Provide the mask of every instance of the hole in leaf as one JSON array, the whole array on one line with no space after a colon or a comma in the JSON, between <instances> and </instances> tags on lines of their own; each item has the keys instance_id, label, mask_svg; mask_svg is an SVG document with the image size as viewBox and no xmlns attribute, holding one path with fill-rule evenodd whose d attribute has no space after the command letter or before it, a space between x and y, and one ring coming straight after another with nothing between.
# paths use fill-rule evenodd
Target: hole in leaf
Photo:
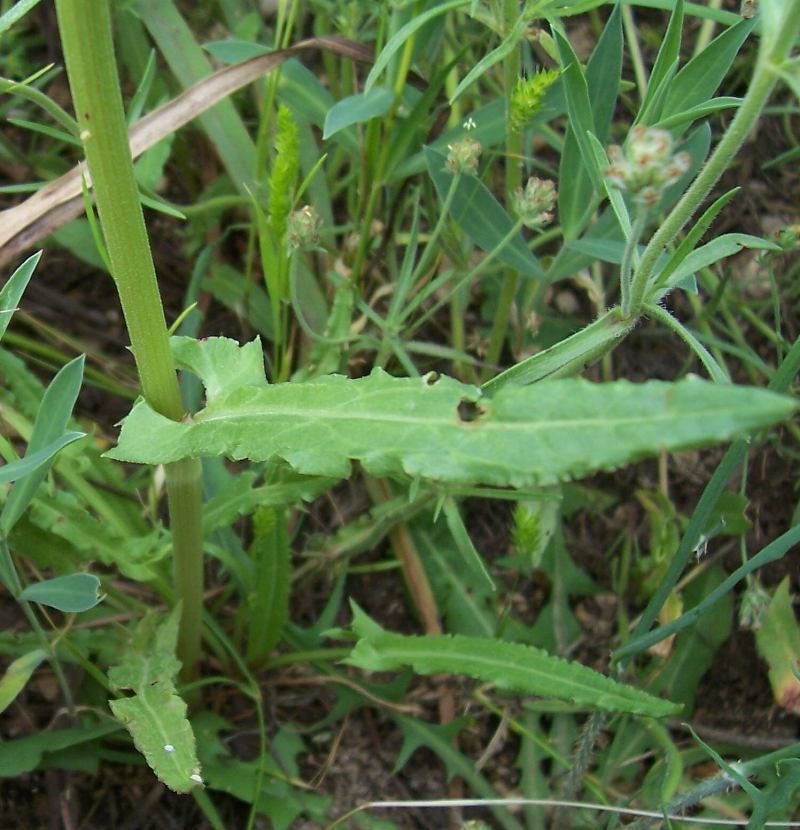
<instances>
[{"instance_id":1,"label":"hole in leaf","mask_svg":"<svg viewBox=\"0 0 800 830\"><path fill-rule=\"evenodd\" d=\"M485 412L485 408L474 402L464 398L458 405L457 410L458 416L461 422L466 423L476 422Z\"/></svg>"}]
</instances>

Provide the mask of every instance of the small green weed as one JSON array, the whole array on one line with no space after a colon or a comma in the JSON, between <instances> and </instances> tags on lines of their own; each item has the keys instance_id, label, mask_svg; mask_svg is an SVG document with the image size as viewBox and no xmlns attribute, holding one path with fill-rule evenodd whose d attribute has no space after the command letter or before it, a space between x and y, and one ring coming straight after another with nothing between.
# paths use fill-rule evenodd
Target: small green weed
<instances>
[{"instance_id":1,"label":"small green weed","mask_svg":"<svg viewBox=\"0 0 800 830\"><path fill-rule=\"evenodd\" d=\"M638 827L735 813L748 828L796 818L800 750L796 743L728 761L730 745L680 736L680 720L692 720L707 675L731 635L739 585L747 589L739 619L753 629L778 706L797 714L800 646L788 580L767 592L759 581L767 565L784 562L800 539L796 515L756 538L749 509L758 441L778 457L793 455L792 394L799 365L791 226L774 237L713 229L743 194L725 179L778 88L788 135L796 109L800 0L760 0L738 14L677 0L643 4L584 0L417 0L390 4L281 0L264 17L243 0L181 12L173 0L55 0L67 78L40 67L31 0L19 0L0 15L3 108L10 130L0 141L0 164L27 174L3 193L36 192L3 212L0 261L10 263L41 237L113 279L135 368L108 350L34 319L34 337L9 324L39 261L38 253L19 265L0 291L1 451L0 579L25 623L1 634L0 713L22 713L38 679L53 674L64 716L0 739L0 777L21 780L44 768L103 775L117 762L147 767L177 798L189 827L408 827L412 810L449 808L453 827L616 827L627 812ZM407 773L425 747L441 766L419 798L387 801L380 785L333 800L320 785L366 710L371 728L398 741L384 778ZM726 443L688 505L670 491L680 472L671 454ZM75 405L83 383L134 403L113 437ZM643 516L649 532L609 518L597 569L575 535L613 510ZM630 341L648 337L679 351L668 372L632 368ZM641 479L623 496L608 485L623 467L657 458L658 485ZM166 246L187 266L179 301L164 280ZM326 693L304 707L283 689L300 685ZM797 158L796 146L763 163L762 170L785 169ZM56 373L45 389L33 368L43 358ZM744 278L731 263L745 250L753 258ZM359 776L387 761L381 744ZM696 765L713 763L718 773L698 783ZM74 824L84 806L62 803ZM474 822L454 808L481 808Z\"/></svg>"}]
</instances>

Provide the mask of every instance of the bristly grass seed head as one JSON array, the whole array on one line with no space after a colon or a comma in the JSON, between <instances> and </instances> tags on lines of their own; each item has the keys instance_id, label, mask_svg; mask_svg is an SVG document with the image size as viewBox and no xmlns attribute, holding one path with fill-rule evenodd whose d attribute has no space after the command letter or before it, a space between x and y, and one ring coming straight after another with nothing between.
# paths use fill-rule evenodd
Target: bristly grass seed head
<instances>
[{"instance_id":1,"label":"bristly grass seed head","mask_svg":"<svg viewBox=\"0 0 800 830\"><path fill-rule=\"evenodd\" d=\"M679 180L689 168L690 158L686 152L674 153L672 135L666 130L638 125L632 129L624 146L612 145L607 149L611 164L603 173L612 186L630 192L637 203L648 206L655 205L666 188Z\"/></svg>"},{"instance_id":2,"label":"bristly grass seed head","mask_svg":"<svg viewBox=\"0 0 800 830\"><path fill-rule=\"evenodd\" d=\"M509 105L509 121L510 129L514 132L520 132L541 108L544 96L549 87L558 80L560 73L556 70L540 70L529 78L520 78L515 85L511 93Z\"/></svg>"},{"instance_id":3,"label":"bristly grass seed head","mask_svg":"<svg viewBox=\"0 0 800 830\"><path fill-rule=\"evenodd\" d=\"M277 240L281 239L287 225L287 218L291 210L299 167L299 134L297 125L291 112L285 105L281 105L278 112L275 140L276 154L270 179L269 209L270 213L270 223Z\"/></svg>"}]
</instances>

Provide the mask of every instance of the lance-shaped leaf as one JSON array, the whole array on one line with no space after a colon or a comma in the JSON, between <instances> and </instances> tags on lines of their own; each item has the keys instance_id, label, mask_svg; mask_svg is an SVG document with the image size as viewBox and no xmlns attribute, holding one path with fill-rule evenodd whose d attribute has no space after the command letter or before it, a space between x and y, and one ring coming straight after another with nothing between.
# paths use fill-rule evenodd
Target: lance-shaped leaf
<instances>
[{"instance_id":1,"label":"lance-shaped leaf","mask_svg":"<svg viewBox=\"0 0 800 830\"><path fill-rule=\"evenodd\" d=\"M617 682L583 665L550 655L544 650L520 644L460 635L406 636L385 631L353 603L353 629L360 638L346 662L369 671L392 671L410 666L419 674L456 673L494 684L500 688L548 698L570 701L580 706L659 717L680 711L680 705L655 697L635 688Z\"/></svg>"},{"instance_id":2,"label":"lance-shaped leaf","mask_svg":"<svg viewBox=\"0 0 800 830\"><path fill-rule=\"evenodd\" d=\"M21 691L27 683L34 671L47 656L47 652L38 648L18 658L9 665L0 681L0 713L4 712Z\"/></svg>"},{"instance_id":3,"label":"lance-shaped leaf","mask_svg":"<svg viewBox=\"0 0 800 830\"><path fill-rule=\"evenodd\" d=\"M147 616L141 622L131 649L118 665L109 670L108 677L113 688L133 690L133 696L108 701L113 714L128 729L136 746L159 779L175 792L186 792L203 783L196 753L194 735L187 717L187 708L174 686L174 680L180 668L180 663L175 656L179 615L179 606L156 628L154 616Z\"/></svg>"},{"instance_id":4,"label":"lance-shaped leaf","mask_svg":"<svg viewBox=\"0 0 800 830\"><path fill-rule=\"evenodd\" d=\"M190 423L169 421L140 400L124 422L119 443L108 455L119 460L159 465L188 457L220 456L257 461L282 458L301 474L347 477L351 461L358 461L372 474L431 478L438 481L516 486L544 485L613 468L663 450L676 450L717 442L788 418L796 406L791 399L758 389L716 385L692 378L673 385L665 382L593 384L581 379L554 380L531 385L503 387L489 400L478 389L446 377L394 378L379 370L355 380L340 376L327 376L307 382L244 387L219 393Z\"/></svg>"}]
</instances>

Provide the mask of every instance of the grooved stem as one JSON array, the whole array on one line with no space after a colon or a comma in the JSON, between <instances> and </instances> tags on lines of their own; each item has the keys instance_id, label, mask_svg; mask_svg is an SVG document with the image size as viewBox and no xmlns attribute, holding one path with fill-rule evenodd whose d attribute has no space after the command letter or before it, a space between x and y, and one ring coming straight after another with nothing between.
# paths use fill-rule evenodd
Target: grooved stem
<instances>
[{"instance_id":1,"label":"grooved stem","mask_svg":"<svg viewBox=\"0 0 800 830\"><path fill-rule=\"evenodd\" d=\"M116 67L108 0L56 0L58 22L77 120L93 186L97 209L144 396L154 410L175 421L184 415L167 329L133 168L124 109ZM191 674L200 650L200 619L202 611L202 556L200 462L188 459L165 467L175 559L177 599L183 603L178 654L184 665L184 674Z\"/></svg>"}]
</instances>

